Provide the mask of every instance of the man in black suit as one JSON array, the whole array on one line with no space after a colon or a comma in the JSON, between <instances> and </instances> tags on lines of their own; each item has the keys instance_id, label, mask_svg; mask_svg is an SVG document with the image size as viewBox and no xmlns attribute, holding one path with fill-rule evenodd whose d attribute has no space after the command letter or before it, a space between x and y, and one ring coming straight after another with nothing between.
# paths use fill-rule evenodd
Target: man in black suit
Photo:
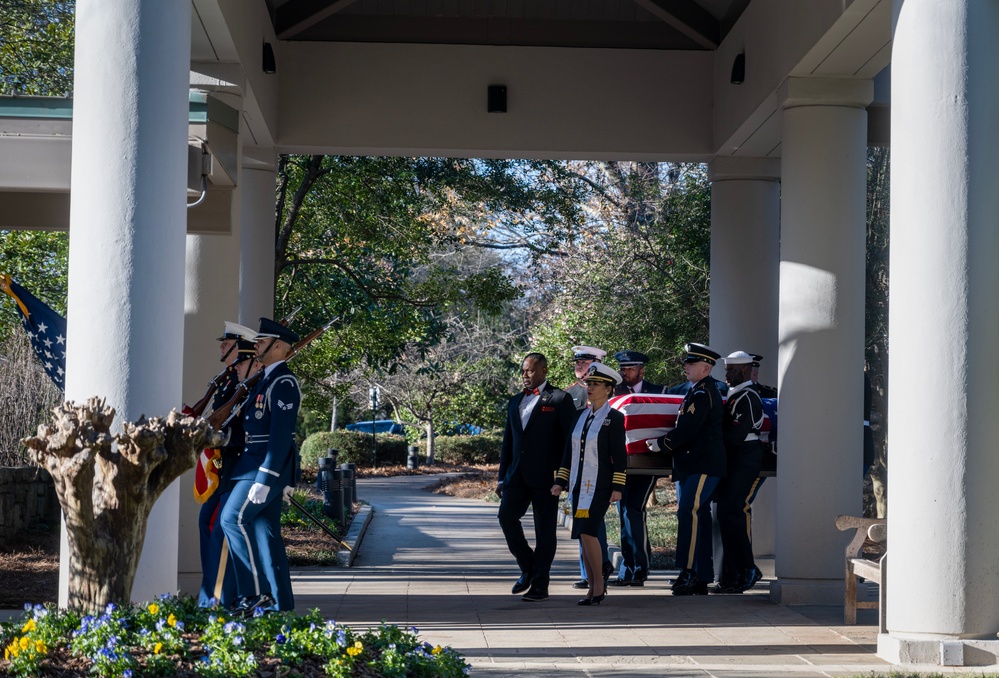
<instances>
[{"instance_id":1,"label":"man in black suit","mask_svg":"<svg viewBox=\"0 0 999 678\"><path fill-rule=\"evenodd\" d=\"M657 477L653 475L638 475L629 472L626 477L625 488L618 506L620 526L622 562L614 585L619 586L643 586L649 575L651 555L651 547L648 537L646 508L648 500L656 485ZM615 390L615 395L624 395L636 393L662 394L665 387L644 380L645 365L650 361L645 354L635 351L620 351L614 355L623 381Z\"/></svg>"},{"instance_id":2,"label":"man in black suit","mask_svg":"<svg viewBox=\"0 0 999 678\"><path fill-rule=\"evenodd\" d=\"M575 409L572 399L563 391L552 387L547 381L547 358L539 353L529 353L522 362L522 378L524 390L510 398L506 426L503 439L496 494L501 498L498 518L509 548L520 568L522 574L512 588L514 594L526 592L522 599L533 603L547 599L551 565L556 552L558 499L550 493L574 419ZM535 532L535 549L528 544L521 521L529 506L532 507Z\"/></svg>"}]
</instances>

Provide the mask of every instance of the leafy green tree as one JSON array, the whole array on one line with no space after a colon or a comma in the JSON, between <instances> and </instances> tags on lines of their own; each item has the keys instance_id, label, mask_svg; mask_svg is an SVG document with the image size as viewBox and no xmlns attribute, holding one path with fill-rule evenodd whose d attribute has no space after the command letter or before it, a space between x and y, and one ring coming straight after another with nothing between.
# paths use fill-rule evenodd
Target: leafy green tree
<instances>
[{"instance_id":1,"label":"leafy green tree","mask_svg":"<svg viewBox=\"0 0 999 678\"><path fill-rule=\"evenodd\" d=\"M706 341L708 330L710 235L710 193L704 166L643 163L589 163L576 166L576 171L592 185L588 227L540 272L536 284L544 290L532 302L531 346L549 356L551 380L561 387L573 383L571 347L576 344L598 345L610 353L625 349L641 350L652 358L646 378L670 384L683 380L677 358L685 341Z\"/></svg>"},{"instance_id":2,"label":"leafy green tree","mask_svg":"<svg viewBox=\"0 0 999 678\"><path fill-rule=\"evenodd\" d=\"M5 273L65 317L68 285L68 233L62 233L0 230L0 274ZM0 295L0 343L6 340L14 333L22 333L19 314L14 303L5 295Z\"/></svg>"},{"instance_id":3,"label":"leafy green tree","mask_svg":"<svg viewBox=\"0 0 999 678\"><path fill-rule=\"evenodd\" d=\"M73 92L75 1L62 2L53 0L4 0L0 5L0 79L3 94L66 96Z\"/></svg>"},{"instance_id":4,"label":"leafy green tree","mask_svg":"<svg viewBox=\"0 0 999 678\"><path fill-rule=\"evenodd\" d=\"M509 261L475 255L488 250L524 249L539 256L567 240L582 217L581 200L584 190L560 162L417 158L316 156L283 156L278 167L275 272L278 315L300 305L304 309L297 324L314 326L334 316L341 319L331 337L324 339L309 361L298 360L296 370L318 391L310 396L309 407L333 396L330 374L342 374L363 363L374 369L391 368L405 349L408 362L436 344L453 321L477 314L495 315L521 294L509 272Z\"/></svg>"}]
</instances>

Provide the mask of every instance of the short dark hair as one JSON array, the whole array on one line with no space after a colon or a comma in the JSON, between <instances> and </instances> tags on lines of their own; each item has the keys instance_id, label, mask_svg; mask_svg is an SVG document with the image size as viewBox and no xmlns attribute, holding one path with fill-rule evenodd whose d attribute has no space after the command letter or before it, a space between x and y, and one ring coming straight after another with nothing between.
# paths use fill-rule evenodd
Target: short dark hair
<instances>
[{"instance_id":1,"label":"short dark hair","mask_svg":"<svg viewBox=\"0 0 999 678\"><path fill-rule=\"evenodd\" d=\"M545 355L539 352L531 352L524 357L524 361L531 359L537 362L541 367L547 367L547 359Z\"/></svg>"}]
</instances>

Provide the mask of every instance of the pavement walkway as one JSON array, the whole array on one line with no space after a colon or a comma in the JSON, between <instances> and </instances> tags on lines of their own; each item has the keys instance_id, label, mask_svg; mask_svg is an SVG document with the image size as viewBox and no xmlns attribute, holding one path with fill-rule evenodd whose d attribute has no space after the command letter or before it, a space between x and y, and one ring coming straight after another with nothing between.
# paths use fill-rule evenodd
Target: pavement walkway
<instances>
[{"instance_id":1,"label":"pavement walkway","mask_svg":"<svg viewBox=\"0 0 999 678\"><path fill-rule=\"evenodd\" d=\"M351 569L297 568L293 573L297 609L319 608L325 616L353 627L377 626L381 621L418 629L421 640L454 647L472 664L472 676L716 676L726 678L844 676L889 672L893 667L876 657L876 610L864 610L863 625L843 626L841 607L816 606L788 607L770 602L765 581L744 595L672 598L666 572L655 572L645 588L612 590L601 606L577 607L580 592L570 587L578 577L577 544L562 529L548 601L528 604L509 592L519 573L496 522L497 504L432 494L422 489L435 479L429 476L360 479L357 494L374 508L374 515Z\"/></svg>"}]
</instances>

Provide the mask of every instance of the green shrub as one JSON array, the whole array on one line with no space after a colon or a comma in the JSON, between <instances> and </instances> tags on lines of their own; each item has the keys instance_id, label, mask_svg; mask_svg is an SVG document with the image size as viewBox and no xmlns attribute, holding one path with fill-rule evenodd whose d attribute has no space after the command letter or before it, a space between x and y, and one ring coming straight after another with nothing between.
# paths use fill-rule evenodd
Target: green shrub
<instances>
[{"instance_id":1,"label":"green shrub","mask_svg":"<svg viewBox=\"0 0 999 678\"><path fill-rule=\"evenodd\" d=\"M502 441L502 431L497 429L478 435L439 436L435 440L435 457L442 463L459 465L464 464L499 464Z\"/></svg>"},{"instance_id":2,"label":"green shrub","mask_svg":"<svg viewBox=\"0 0 999 678\"><path fill-rule=\"evenodd\" d=\"M324 432L316 433L308 437L301 446L301 461L303 469L318 470L318 457L326 456L328 447L339 450L337 464L353 463L360 467L372 467L372 437L370 433L339 430L334 432ZM403 436L388 434L375 434L378 465L405 464L407 453L407 442Z\"/></svg>"}]
</instances>

